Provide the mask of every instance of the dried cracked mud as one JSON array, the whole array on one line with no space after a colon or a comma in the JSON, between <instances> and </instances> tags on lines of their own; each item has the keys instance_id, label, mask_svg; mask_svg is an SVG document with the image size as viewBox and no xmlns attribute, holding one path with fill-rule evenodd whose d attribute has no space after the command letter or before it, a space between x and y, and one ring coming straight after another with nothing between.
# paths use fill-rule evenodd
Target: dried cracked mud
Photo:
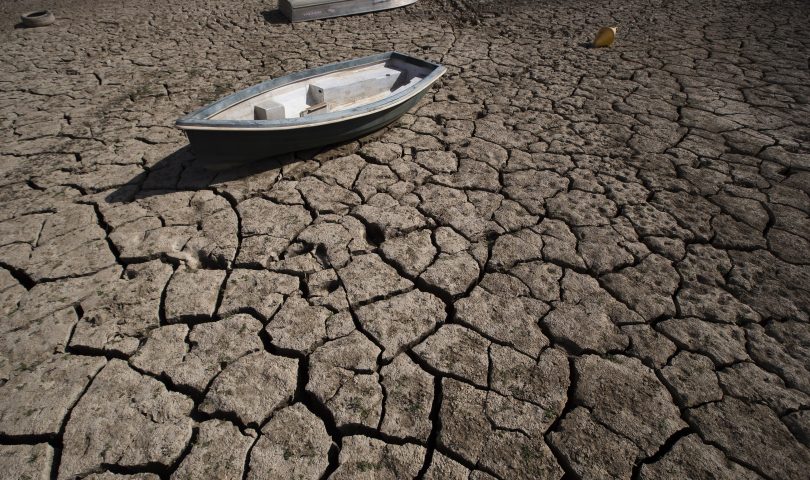
<instances>
[{"instance_id":1,"label":"dried cracked mud","mask_svg":"<svg viewBox=\"0 0 810 480\"><path fill-rule=\"evenodd\" d=\"M43 29L14 28L19 14L39 6L31 1L2 2L0 31L0 467L7 478L96 479L426 478L431 479L596 478L803 479L810 466L810 87L807 1L723 1L503 2L424 0L401 10L294 25L284 23L272 1L100 2L48 1L59 21ZM387 129L348 144L291 155L220 173L201 170L173 119L234 90L300 69L392 49L444 63L449 71L417 107ZM613 24L621 28L614 48L589 50L585 44L597 27Z\"/></svg>"}]
</instances>

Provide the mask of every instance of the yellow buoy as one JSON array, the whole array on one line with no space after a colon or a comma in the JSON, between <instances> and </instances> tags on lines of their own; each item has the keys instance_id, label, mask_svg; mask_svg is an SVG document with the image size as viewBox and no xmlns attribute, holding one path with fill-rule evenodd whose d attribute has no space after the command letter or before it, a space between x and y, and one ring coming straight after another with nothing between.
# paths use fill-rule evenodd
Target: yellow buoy
<instances>
[{"instance_id":1,"label":"yellow buoy","mask_svg":"<svg viewBox=\"0 0 810 480\"><path fill-rule=\"evenodd\" d=\"M595 47L608 47L614 42L617 29L617 27L604 27L599 30L592 44L594 48Z\"/></svg>"}]
</instances>

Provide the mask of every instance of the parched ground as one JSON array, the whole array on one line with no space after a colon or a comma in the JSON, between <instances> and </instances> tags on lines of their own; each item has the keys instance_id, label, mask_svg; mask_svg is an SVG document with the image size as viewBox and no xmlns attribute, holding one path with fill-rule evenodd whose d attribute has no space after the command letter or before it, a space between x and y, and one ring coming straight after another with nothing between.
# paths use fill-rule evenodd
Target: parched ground
<instances>
[{"instance_id":1,"label":"parched ground","mask_svg":"<svg viewBox=\"0 0 810 480\"><path fill-rule=\"evenodd\" d=\"M14 28L19 14L44 4L6 0L0 6L0 467L3 478L240 478L509 479L581 478L804 479L810 469L810 41L810 5L805 1L529 1L421 0L413 6L383 13L292 25L284 23L272 0L50 1L59 22L42 30ZM443 63L449 72L413 111L382 132L345 145L273 159L241 170L213 173L200 169L174 119L234 90L299 69L393 49ZM619 40L610 50L584 47L599 26L619 25Z\"/></svg>"}]
</instances>

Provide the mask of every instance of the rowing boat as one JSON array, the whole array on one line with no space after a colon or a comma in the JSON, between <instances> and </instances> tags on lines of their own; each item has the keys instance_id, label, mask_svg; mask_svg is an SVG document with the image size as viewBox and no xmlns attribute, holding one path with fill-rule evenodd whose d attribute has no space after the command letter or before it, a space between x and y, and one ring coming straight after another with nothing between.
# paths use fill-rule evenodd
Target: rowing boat
<instances>
[{"instance_id":1,"label":"rowing boat","mask_svg":"<svg viewBox=\"0 0 810 480\"><path fill-rule=\"evenodd\" d=\"M186 133L195 156L207 168L218 169L280 154L338 143L363 136L390 124L416 105L431 85L446 72L444 66L395 52L389 52L313 68L263 82L223 98L177 120L176 125Z\"/></svg>"},{"instance_id":2,"label":"rowing boat","mask_svg":"<svg viewBox=\"0 0 810 480\"><path fill-rule=\"evenodd\" d=\"M418 0L279 0L279 10L292 22L297 22L351 15L365 13L401 7L414 3Z\"/></svg>"}]
</instances>

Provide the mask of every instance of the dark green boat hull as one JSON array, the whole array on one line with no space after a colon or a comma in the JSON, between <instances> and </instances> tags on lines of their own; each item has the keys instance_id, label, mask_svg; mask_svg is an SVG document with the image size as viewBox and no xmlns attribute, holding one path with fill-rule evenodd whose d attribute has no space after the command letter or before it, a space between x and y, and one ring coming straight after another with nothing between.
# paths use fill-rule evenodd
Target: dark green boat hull
<instances>
[{"instance_id":1,"label":"dark green boat hull","mask_svg":"<svg viewBox=\"0 0 810 480\"><path fill-rule=\"evenodd\" d=\"M407 100L390 108L363 116L328 124L281 130L185 130L198 165L211 170L219 170L282 154L340 143L367 135L392 123L416 105L424 95L424 91Z\"/></svg>"},{"instance_id":2,"label":"dark green boat hull","mask_svg":"<svg viewBox=\"0 0 810 480\"><path fill-rule=\"evenodd\" d=\"M265 81L230 95L185 116L177 120L176 125L185 131L199 164L205 168L218 170L295 151L306 150L344 142L367 135L392 123L416 105L434 82L443 75L446 70L443 66L396 52L388 52L303 70L283 77ZM327 112L309 116L271 120L252 119L234 120L216 118L219 113L265 92L335 72L351 70L393 60L427 70L428 74L418 82L400 89L383 99L341 110Z\"/></svg>"}]
</instances>

